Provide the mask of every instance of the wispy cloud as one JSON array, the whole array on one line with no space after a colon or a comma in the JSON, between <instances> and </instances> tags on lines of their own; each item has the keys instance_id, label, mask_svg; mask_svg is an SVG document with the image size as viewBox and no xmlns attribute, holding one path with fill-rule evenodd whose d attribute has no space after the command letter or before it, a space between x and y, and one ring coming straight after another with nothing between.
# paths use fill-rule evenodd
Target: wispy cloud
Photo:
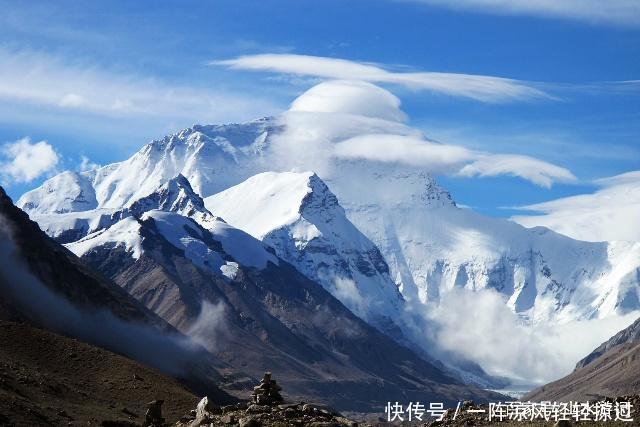
<instances>
[{"instance_id":1,"label":"wispy cloud","mask_svg":"<svg viewBox=\"0 0 640 427\"><path fill-rule=\"evenodd\" d=\"M561 233L577 239L591 241L610 241L617 240L640 241L640 178L640 171L633 171L623 174L598 180L594 183L603 187L590 194L583 194L516 208L535 212L539 215L525 215L513 216L513 220L527 227L540 226L545 226Z\"/></svg>"},{"instance_id":2,"label":"wispy cloud","mask_svg":"<svg viewBox=\"0 0 640 427\"><path fill-rule=\"evenodd\" d=\"M44 140L36 143L32 143L29 138L22 138L22 139L12 142L0 146L0 176L5 183L15 182L22 183L27 183L32 181L55 168L59 160L59 156L50 144Z\"/></svg>"},{"instance_id":3,"label":"wispy cloud","mask_svg":"<svg viewBox=\"0 0 640 427\"><path fill-rule=\"evenodd\" d=\"M290 54L259 54L257 55L248 55L226 60L210 61L211 65L224 66L237 69L278 73L333 79L354 80L401 85L414 90L423 90L453 96L469 98L479 101L495 103L528 100L554 97L535 87L533 83L499 77L480 75L434 72L394 72L376 64L359 62L335 58Z\"/></svg>"},{"instance_id":4,"label":"wispy cloud","mask_svg":"<svg viewBox=\"0 0 640 427\"><path fill-rule=\"evenodd\" d=\"M455 1L441 0L407 0L416 2L459 10L468 10L486 13L509 15L522 15L546 17L567 19L595 23L636 27L640 26L640 3L636 0L459 0Z\"/></svg>"},{"instance_id":5,"label":"wispy cloud","mask_svg":"<svg viewBox=\"0 0 640 427\"><path fill-rule=\"evenodd\" d=\"M89 113L103 116L124 117L165 117L171 120L182 118L188 119L192 122L196 120L213 121L234 119L242 112L257 115L273 110L273 105L268 101L254 98L247 95L220 91L213 91L205 87L188 86L172 84L153 77L125 73L121 71L104 69L88 64L35 51L13 50L0 47L0 98L6 102L20 102L72 113Z\"/></svg>"}]
</instances>

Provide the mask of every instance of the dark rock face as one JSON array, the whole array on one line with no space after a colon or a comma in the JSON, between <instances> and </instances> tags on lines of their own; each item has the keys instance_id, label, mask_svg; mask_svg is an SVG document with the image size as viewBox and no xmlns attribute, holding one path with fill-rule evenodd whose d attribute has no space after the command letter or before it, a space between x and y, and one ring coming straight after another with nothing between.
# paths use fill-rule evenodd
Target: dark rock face
<instances>
[{"instance_id":1,"label":"dark rock face","mask_svg":"<svg viewBox=\"0 0 640 427\"><path fill-rule=\"evenodd\" d=\"M228 402L235 400L214 386L220 377L215 366L216 359L202 347L195 344L186 344L187 338L113 282L94 270L68 250L47 236L25 213L18 209L0 187L0 261L2 265L0 277L0 320L6 319L26 325L36 325L42 329L66 335L101 348L121 354L179 377L198 393L206 392ZM37 343L34 346L49 357L42 363L51 363L59 340L49 340L46 345ZM28 338L18 335L11 344L18 345L12 351L17 352ZM91 372L95 367L85 364L80 372L67 373L68 376L81 376L84 371ZM93 387L90 373L79 382ZM140 378L133 378L134 384L139 387ZM35 384L29 384L28 392L35 390ZM75 354L64 355L70 360L75 358ZM0 349L12 348L7 342ZM89 397L84 404L94 404ZM61 398L63 404L70 403Z\"/></svg>"},{"instance_id":2,"label":"dark rock face","mask_svg":"<svg viewBox=\"0 0 640 427\"><path fill-rule=\"evenodd\" d=\"M29 219L28 215L16 207L1 187L0 190L0 216L3 220L4 228L0 229L0 238L6 241L11 240L15 245L19 262L24 263L31 273L52 291L78 307L93 310L108 310L121 319L127 321L135 321L155 325L168 325L115 284L90 268L72 253L54 241L41 231L37 224ZM0 291L6 288L0 286Z\"/></svg>"}]
</instances>

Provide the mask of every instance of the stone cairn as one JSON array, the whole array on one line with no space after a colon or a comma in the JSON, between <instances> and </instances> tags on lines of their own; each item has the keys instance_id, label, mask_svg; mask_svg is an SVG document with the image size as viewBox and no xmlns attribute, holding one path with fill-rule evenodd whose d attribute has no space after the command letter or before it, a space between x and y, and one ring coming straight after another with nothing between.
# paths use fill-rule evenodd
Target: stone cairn
<instances>
[{"instance_id":1,"label":"stone cairn","mask_svg":"<svg viewBox=\"0 0 640 427\"><path fill-rule=\"evenodd\" d=\"M271 372L266 372L263 377L259 385L255 386L252 393L252 402L259 405L274 405L283 402L283 398L280 394L281 388L271 377Z\"/></svg>"},{"instance_id":2,"label":"stone cairn","mask_svg":"<svg viewBox=\"0 0 640 427\"><path fill-rule=\"evenodd\" d=\"M206 396L199 402L196 409L183 416L173 427L233 426L238 427L273 427L296 426L337 427L358 427L358 423L344 417L328 406L302 402L285 404L281 395L281 388L272 377L271 372L266 372L259 385L253 388L251 395L251 402L240 402L224 406L218 406ZM368 423L361 426L370 426Z\"/></svg>"}]
</instances>

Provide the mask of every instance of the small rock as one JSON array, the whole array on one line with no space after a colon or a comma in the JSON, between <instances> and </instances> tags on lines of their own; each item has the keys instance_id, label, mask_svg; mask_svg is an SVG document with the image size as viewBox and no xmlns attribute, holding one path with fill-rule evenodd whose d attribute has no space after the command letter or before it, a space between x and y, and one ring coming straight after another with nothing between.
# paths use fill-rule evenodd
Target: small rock
<instances>
[{"instance_id":1,"label":"small rock","mask_svg":"<svg viewBox=\"0 0 640 427\"><path fill-rule=\"evenodd\" d=\"M192 424L197 426L208 423L213 419L214 415L221 414L222 412L221 408L217 405L210 401L209 397L206 396L201 399L196 408L195 413L192 410L190 414L195 418Z\"/></svg>"},{"instance_id":2,"label":"small rock","mask_svg":"<svg viewBox=\"0 0 640 427\"><path fill-rule=\"evenodd\" d=\"M319 413L329 415L334 415L339 416L341 415L328 406L324 405L316 404L312 404L311 403L303 405L302 410L303 412L311 414Z\"/></svg>"},{"instance_id":3,"label":"small rock","mask_svg":"<svg viewBox=\"0 0 640 427\"><path fill-rule=\"evenodd\" d=\"M252 417L244 417L239 420L239 427L261 427L262 423L256 419Z\"/></svg>"},{"instance_id":4,"label":"small rock","mask_svg":"<svg viewBox=\"0 0 640 427\"><path fill-rule=\"evenodd\" d=\"M145 414L145 420L142 427L162 427L165 421L161 413L164 400L155 400L146 404L148 408Z\"/></svg>"},{"instance_id":5,"label":"small rock","mask_svg":"<svg viewBox=\"0 0 640 427\"><path fill-rule=\"evenodd\" d=\"M246 410L247 413L262 413L271 412L271 407L265 405L251 404Z\"/></svg>"},{"instance_id":6,"label":"small rock","mask_svg":"<svg viewBox=\"0 0 640 427\"><path fill-rule=\"evenodd\" d=\"M224 424L234 424L235 422L236 417L232 414L227 414L220 418L220 422L221 422Z\"/></svg>"},{"instance_id":7,"label":"small rock","mask_svg":"<svg viewBox=\"0 0 640 427\"><path fill-rule=\"evenodd\" d=\"M286 408L284 411L284 416L287 418L292 419L290 418L295 418L300 415L300 412L295 409L290 407L291 408Z\"/></svg>"}]
</instances>

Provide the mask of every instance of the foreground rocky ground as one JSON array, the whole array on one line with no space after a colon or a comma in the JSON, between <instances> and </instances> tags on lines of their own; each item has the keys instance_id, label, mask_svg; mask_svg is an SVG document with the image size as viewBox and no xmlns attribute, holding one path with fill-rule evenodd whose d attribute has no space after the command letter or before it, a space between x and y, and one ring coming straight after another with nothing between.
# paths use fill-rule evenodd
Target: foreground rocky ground
<instances>
[{"instance_id":1,"label":"foreground rocky ground","mask_svg":"<svg viewBox=\"0 0 640 427\"><path fill-rule=\"evenodd\" d=\"M271 376L270 372L265 374L261 382L255 387L251 396L251 402L246 402L220 407L215 404L205 397L200 401L196 408L181 418L175 427L220 426L224 425L246 427L274 426L308 426L323 427L358 426L356 422L348 419L327 406L301 402L284 404L280 393L281 388ZM161 426L162 420L158 414L153 414L151 408L146 420L147 425Z\"/></svg>"},{"instance_id":2,"label":"foreground rocky ground","mask_svg":"<svg viewBox=\"0 0 640 427\"><path fill-rule=\"evenodd\" d=\"M100 348L23 324L0 321L0 426L98 426L105 423L142 424L149 396L166 400L164 407L167 419L176 420L198 401L197 397L176 380L156 370Z\"/></svg>"}]
</instances>

